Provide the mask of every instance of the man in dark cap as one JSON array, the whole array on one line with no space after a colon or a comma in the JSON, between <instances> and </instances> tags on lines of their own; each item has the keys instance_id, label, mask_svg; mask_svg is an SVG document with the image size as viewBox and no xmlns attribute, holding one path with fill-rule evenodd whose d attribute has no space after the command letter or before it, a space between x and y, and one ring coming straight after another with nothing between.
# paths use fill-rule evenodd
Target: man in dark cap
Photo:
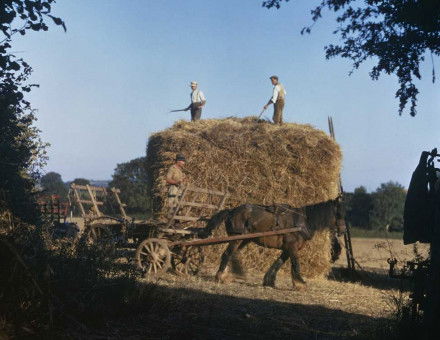
<instances>
[{"instance_id":1,"label":"man in dark cap","mask_svg":"<svg viewBox=\"0 0 440 340\"><path fill-rule=\"evenodd\" d=\"M283 108L284 110L286 92L283 85L279 81L279 77L274 75L270 77L271 82L274 87L272 97L264 107L263 109L266 110L269 105L274 104L273 123L282 125Z\"/></svg>"},{"instance_id":2,"label":"man in dark cap","mask_svg":"<svg viewBox=\"0 0 440 340\"><path fill-rule=\"evenodd\" d=\"M176 155L175 163L169 169L166 176L166 182L169 187L168 194L168 203L169 209L168 218L171 218L174 214L175 210L177 207L180 197L182 193L182 186L187 182L186 177L183 172L183 168L185 165L186 160L184 155L180 154Z\"/></svg>"}]
</instances>

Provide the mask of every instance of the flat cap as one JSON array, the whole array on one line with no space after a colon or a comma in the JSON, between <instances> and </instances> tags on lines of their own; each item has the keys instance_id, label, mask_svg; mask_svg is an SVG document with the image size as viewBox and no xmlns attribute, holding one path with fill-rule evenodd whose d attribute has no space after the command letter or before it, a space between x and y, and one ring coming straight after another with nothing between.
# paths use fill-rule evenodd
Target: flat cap
<instances>
[{"instance_id":1,"label":"flat cap","mask_svg":"<svg viewBox=\"0 0 440 340\"><path fill-rule=\"evenodd\" d=\"M184 155L182 154L177 154L176 157L176 161L186 161L186 159Z\"/></svg>"}]
</instances>

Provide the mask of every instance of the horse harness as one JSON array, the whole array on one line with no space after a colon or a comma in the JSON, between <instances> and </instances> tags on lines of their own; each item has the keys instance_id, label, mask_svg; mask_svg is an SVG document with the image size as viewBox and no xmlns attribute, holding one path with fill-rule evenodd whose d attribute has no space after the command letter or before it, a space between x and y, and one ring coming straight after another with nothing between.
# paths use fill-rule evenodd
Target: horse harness
<instances>
[{"instance_id":1,"label":"horse harness","mask_svg":"<svg viewBox=\"0 0 440 340\"><path fill-rule=\"evenodd\" d=\"M306 218L306 215L302 214L291 208L291 207L284 204L283 205L279 204L274 204L270 206L259 206L261 207L268 212L274 214L275 218L275 229L277 229L280 227L285 227L280 225L280 218L288 213L292 213L303 217ZM309 231L306 225L303 226L299 226L302 230L298 231L304 233L309 236Z\"/></svg>"}]
</instances>

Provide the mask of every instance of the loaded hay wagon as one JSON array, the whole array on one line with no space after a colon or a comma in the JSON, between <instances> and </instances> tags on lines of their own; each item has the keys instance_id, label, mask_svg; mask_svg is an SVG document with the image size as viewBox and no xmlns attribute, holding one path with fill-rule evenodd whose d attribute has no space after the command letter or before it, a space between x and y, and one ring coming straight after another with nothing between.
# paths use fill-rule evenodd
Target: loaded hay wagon
<instances>
[{"instance_id":1,"label":"loaded hay wagon","mask_svg":"<svg viewBox=\"0 0 440 340\"><path fill-rule=\"evenodd\" d=\"M298 208L335 199L339 193L339 182L342 154L338 144L326 133L309 125L290 123L286 123L280 126L259 120L255 117L244 118L208 119L194 122L178 121L171 127L153 134L149 137L146 156L146 177L150 179L149 187L155 213L159 216L165 216L168 210L165 200L168 188L165 183L165 176L177 153L183 153L187 159L185 171L194 186L202 188L210 188L229 193L223 208L233 208L245 203L269 206L279 204L286 204L294 208ZM331 268L331 245L332 235L328 229L316 233L311 241L306 244L299 254L299 260L306 278L325 276ZM241 253L241 261L248 269L267 271L275 257L279 256L279 250L263 248L250 243ZM208 262L216 267L220 261L220 255L226 247L221 244L206 247L204 252ZM214 237L222 237L226 235L225 228L221 227L214 232ZM281 271L288 271L284 266Z\"/></svg>"},{"instance_id":2,"label":"loaded hay wagon","mask_svg":"<svg viewBox=\"0 0 440 340\"><path fill-rule=\"evenodd\" d=\"M146 273L158 273L172 267L178 272L196 274L205 258L215 266L219 261L219 255L224 249L222 244L235 240L237 236L228 236L220 227L210 239L198 239L198 232L200 227L219 210L238 206L244 203L267 205L285 204L297 208L334 199L339 195L339 177L342 154L337 143L325 133L308 125L289 123L278 126L249 117L244 119L233 118L192 122L178 122L172 127L151 136L148 142L146 164L147 175L155 216L150 220L143 221L125 220L127 227L122 236L125 244L136 248L135 261L138 267ZM328 229L315 234L299 253L299 262L304 270L303 275L307 278L326 275L331 267L330 259L331 233ZM168 212L166 201L167 189L164 178L177 152L185 154L188 159L185 170L192 184L185 189L176 212L171 219L164 219ZM251 244L242 253L242 261L248 268L266 270L270 265L270 261L279 254L279 250L262 248ZM286 230L273 231L265 235L240 235L238 239L254 238L298 231L297 227ZM201 246L212 245L203 251Z\"/></svg>"}]
</instances>

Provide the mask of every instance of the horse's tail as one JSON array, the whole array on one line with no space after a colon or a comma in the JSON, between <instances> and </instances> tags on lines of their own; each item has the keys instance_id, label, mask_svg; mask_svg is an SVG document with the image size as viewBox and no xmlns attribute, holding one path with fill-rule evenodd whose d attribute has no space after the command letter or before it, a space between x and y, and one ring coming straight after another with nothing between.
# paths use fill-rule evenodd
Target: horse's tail
<instances>
[{"instance_id":1,"label":"horse's tail","mask_svg":"<svg viewBox=\"0 0 440 340\"><path fill-rule=\"evenodd\" d=\"M226 219L228 217L231 210L229 209L224 209L215 214L208 222L205 228L202 229L198 232L199 236L205 238L211 235L213 231L221 225Z\"/></svg>"}]
</instances>

